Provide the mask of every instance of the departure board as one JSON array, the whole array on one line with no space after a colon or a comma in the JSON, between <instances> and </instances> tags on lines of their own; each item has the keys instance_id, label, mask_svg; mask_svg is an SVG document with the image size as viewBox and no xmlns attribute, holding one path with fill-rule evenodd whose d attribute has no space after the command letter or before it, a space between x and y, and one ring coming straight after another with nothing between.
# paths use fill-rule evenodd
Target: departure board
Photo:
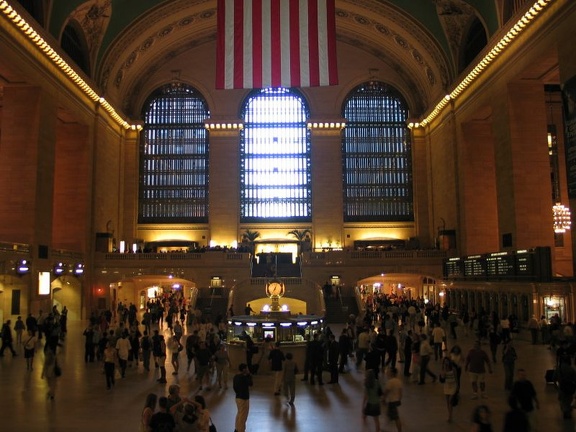
<instances>
[{"instance_id":1,"label":"departure board","mask_svg":"<svg viewBox=\"0 0 576 432\"><path fill-rule=\"evenodd\" d=\"M552 280L551 251L549 247L537 247L532 249L512 251L505 251L445 259L443 265L443 278L459 280L521 280L548 281Z\"/></svg>"},{"instance_id":2,"label":"departure board","mask_svg":"<svg viewBox=\"0 0 576 432\"><path fill-rule=\"evenodd\" d=\"M465 277L470 278L482 278L486 276L486 260L484 255L472 255L464 258L464 273Z\"/></svg>"},{"instance_id":3,"label":"departure board","mask_svg":"<svg viewBox=\"0 0 576 432\"><path fill-rule=\"evenodd\" d=\"M494 278L511 277L515 275L516 270L515 261L515 257L514 253L510 252L498 252L496 253L486 254L486 260L487 278Z\"/></svg>"},{"instance_id":4,"label":"departure board","mask_svg":"<svg viewBox=\"0 0 576 432\"><path fill-rule=\"evenodd\" d=\"M534 272L534 255L527 250L525 250L516 252L516 272L517 276L522 277L530 277Z\"/></svg>"},{"instance_id":5,"label":"departure board","mask_svg":"<svg viewBox=\"0 0 576 432\"><path fill-rule=\"evenodd\" d=\"M460 278L464 277L464 267L463 269L464 261L460 258L450 258L444 261L444 277L453 278Z\"/></svg>"}]
</instances>

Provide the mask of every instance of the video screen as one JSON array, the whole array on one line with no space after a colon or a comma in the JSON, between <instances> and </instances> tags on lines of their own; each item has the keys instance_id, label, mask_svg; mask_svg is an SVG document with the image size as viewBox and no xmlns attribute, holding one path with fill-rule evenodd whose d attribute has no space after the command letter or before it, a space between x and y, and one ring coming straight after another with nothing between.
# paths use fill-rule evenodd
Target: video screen
<instances>
[{"instance_id":1,"label":"video screen","mask_svg":"<svg viewBox=\"0 0 576 432\"><path fill-rule=\"evenodd\" d=\"M275 329L264 329L263 332L263 336L265 340L268 339L275 340Z\"/></svg>"}]
</instances>

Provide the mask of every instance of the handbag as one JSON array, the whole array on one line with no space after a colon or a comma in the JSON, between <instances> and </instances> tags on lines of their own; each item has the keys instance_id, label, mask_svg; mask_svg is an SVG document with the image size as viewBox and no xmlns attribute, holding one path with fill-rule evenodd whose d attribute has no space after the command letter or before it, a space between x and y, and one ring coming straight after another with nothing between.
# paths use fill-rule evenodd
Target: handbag
<instances>
[{"instance_id":1,"label":"handbag","mask_svg":"<svg viewBox=\"0 0 576 432\"><path fill-rule=\"evenodd\" d=\"M217 429L212 420L210 416L209 432L217 432Z\"/></svg>"},{"instance_id":2,"label":"handbag","mask_svg":"<svg viewBox=\"0 0 576 432\"><path fill-rule=\"evenodd\" d=\"M454 394L453 394L450 399L450 403L453 407L458 405L460 397L458 392Z\"/></svg>"},{"instance_id":3,"label":"handbag","mask_svg":"<svg viewBox=\"0 0 576 432\"><path fill-rule=\"evenodd\" d=\"M54 374L56 377L60 377L62 374L62 370L58 363L56 361L54 368Z\"/></svg>"}]
</instances>

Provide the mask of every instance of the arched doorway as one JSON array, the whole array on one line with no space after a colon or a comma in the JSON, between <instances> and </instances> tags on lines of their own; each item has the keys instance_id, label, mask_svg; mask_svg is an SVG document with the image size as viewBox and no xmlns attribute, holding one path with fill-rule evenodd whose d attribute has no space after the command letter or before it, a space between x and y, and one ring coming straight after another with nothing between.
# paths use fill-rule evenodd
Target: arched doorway
<instances>
[{"instance_id":1,"label":"arched doorway","mask_svg":"<svg viewBox=\"0 0 576 432\"><path fill-rule=\"evenodd\" d=\"M62 311L63 307L66 306L69 320L77 320L81 318L82 298L82 282L75 276L64 275L57 278L51 283L52 299L52 306L57 306L58 311Z\"/></svg>"}]
</instances>

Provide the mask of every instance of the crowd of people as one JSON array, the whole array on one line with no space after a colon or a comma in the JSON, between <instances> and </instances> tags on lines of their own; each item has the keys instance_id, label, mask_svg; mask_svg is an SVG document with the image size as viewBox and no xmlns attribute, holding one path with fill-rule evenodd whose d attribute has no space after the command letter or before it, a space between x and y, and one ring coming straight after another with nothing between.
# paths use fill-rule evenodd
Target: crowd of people
<instances>
[{"instance_id":1,"label":"crowd of people","mask_svg":"<svg viewBox=\"0 0 576 432\"><path fill-rule=\"evenodd\" d=\"M380 431L380 419L383 413L398 431L402 431L401 404L405 386L440 382L439 393L445 400L447 422L451 422L460 403L465 374L469 378L471 399L482 400L471 415L472 431L491 431L491 410L488 401L488 381L495 390L498 386L485 378L493 372L495 363L501 363L504 371L503 391L507 392L509 408L504 420L504 432L536 431L538 427L535 412L540 408L537 393L525 370L516 368L517 353L514 345L515 317L500 319L496 313L463 309L457 311L415 300L381 294L365 296L366 313L357 317L352 314L339 335L334 334L329 326L308 336L303 370L299 370L291 352L285 352L280 342L270 343L265 352L273 377L273 395L285 397L288 405L295 405L297 374L303 374L301 380L310 385L338 384L340 374L357 371L364 374L364 396L361 404L361 418L372 417L376 432ZM197 390L209 391L213 386L226 391L229 381L228 372L232 367L225 342L226 323L220 316L213 322L205 320L179 294L151 299L143 313L139 313L133 304L119 304L115 310L92 315L82 335L84 339L84 362L101 364L106 388L110 391L136 369L156 374L158 383L167 383L167 362L176 376L183 367L198 384ZM58 358L58 349L65 342L67 330L67 311L65 307L60 312L56 306L47 314L29 315L24 322L19 316L12 330L10 319L5 322L0 333L2 341L0 356L8 352L17 357L14 345L23 347L28 372L34 369L34 354L40 347L44 350L42 376L48 384L47 399L54 399L58 378L62 373ZM211 415L204 396L197 393L193 397L181 396L179 384L171 384L165 394L150 393L145 400L140 423L141 431L209 431L211 423ZM571 418L576 387L576 371L572 365L576 350L576 339L570 327L536 320L538 324L528 323L533 343L543 343L556 352L557 363L551 379L557 384L559 405L564 418ZM246 361L238 365L232 381L237 409L235 432L245 432L249 409L250 389L253 385L252 374L259 372L251 360L258 348L248 333L241 335L246 347ZM464 352L458 342L460 337L469 335L474 341L472 348Z\"/></svg>"},{"instance_id":2,"label":"crowd of people","mask_svg":"<svg viewBox=\"0 0 576 432\"><path fill-rule=\"evenodd\" d=\"M30 313L24 322L19 315L12 330L11 325L11 320L7 320L3 325L0 331L0 337L2 344L0 351L0 357L4 357L4 352L8 349L14 358L18 355L14 345L13 329L16 335L16 346L23 348L26 367L28 374L34 370L34 358L38 349L43 349L44 354L41 377L46 380L48 390L46 395L48 399L53 400L55 395L57 379L62 373L58 360L57 353L67 334L67 319L68 311L65 305L60 312L55 304L48 315L41 310L36 318ZM44 344L40 343L44 339Z\"/></svg>"},{"instance_id":3,"label":"crowd of people","mask_svg":"<svg viewBox=\"0 0 576 432\"><path fill-rule=\"evenodd\" d=\"M507 392L509 409L503 421L503 432L534 432L538 430L535 413L539 408L537 393L524 368L514 369L517 357L512 335L519 330L515 315L500 319L496 312L463 308L459 310L452 310L447 306L427 304L420 299L414 300L382 294L364 295L368 313L362 318L352 316L345 329L347 340L355 340L356 368L365 361L366 378L365 415L370 415L375 400L373 384L380 368L395 377L397 373L394 363L398 353L399 361L404 364L403 373L406 381L424 385L429 375L433 383L439 380L446 403L447 421L452 422L454 409L459 405L464 372L468 376L472 390L471 399L488 399L487 375L492 374L495 363L499 362L503 364L505 381L502 389ZM560 406L565 418L570 418L576 386L576 370L571 366L576 350L576 342L570 329L561 328L558 316L549 323L543 317L540 321L529 323L533 344L538 344L538 334L542 333L542 343L550 345L550 349L559 344L557 366L553 380L558 385ZM472 432L492 431L490 407L486 402L476 406L472 416ZM473 336L474 341L471 349L465 354L459 345L456 329L462 327L461 335ZM432 358L441 364L437 375L429 368ZM394 418L398 431L402 431L399 417L394 412ZM376 418L376 431L381 430ZM379 411L375 410L375 416L379 416Z\"/></svg>"}]
</instances>

